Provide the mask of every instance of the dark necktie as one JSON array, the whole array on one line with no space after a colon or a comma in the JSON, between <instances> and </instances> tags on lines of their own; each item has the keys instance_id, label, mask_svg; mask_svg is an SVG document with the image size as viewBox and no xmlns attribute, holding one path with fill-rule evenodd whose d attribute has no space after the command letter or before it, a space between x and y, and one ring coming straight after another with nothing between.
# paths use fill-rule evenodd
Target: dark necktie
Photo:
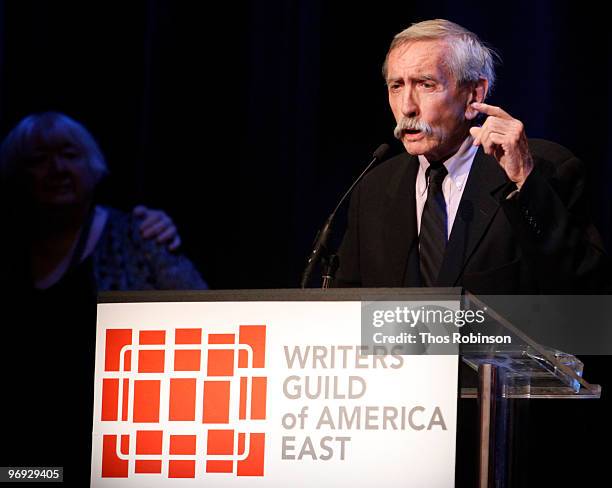
<instances>
[{"instance_id":1,"label":"dark necktie","mask_svg":"<svg viewBox=\"0 0 612 488\"><path fill-rule=\"evenodd\" d=\"M447 216L445 200L442 190L442 184L448 172L443 164L431 165L426 172L426 176L428 191L426 200L421 218L419 240L420 268L424 286L433 286L437 279L444 256L447 242Z\"/></svg>"}]
</instances>

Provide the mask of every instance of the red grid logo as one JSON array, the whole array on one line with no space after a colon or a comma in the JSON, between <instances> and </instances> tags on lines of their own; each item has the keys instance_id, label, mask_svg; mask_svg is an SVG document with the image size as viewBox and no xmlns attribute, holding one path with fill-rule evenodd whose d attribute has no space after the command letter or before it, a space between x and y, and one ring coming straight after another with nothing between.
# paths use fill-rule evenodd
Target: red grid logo
<instances>
[{"instance_id":1,"label":"red grid logo","mask_svg":"<svg viewBox=\"0 0 612 488\"><path fill-rule=\"evenodd\" d=\"M101 420L105 428L102 438L102 478L123 478L155 474L170 478L200 478L209 473L233 473L238 476L263 476L265 443L264 422L266 415L267 378L261 374L265 364L265 343L266 327L262 325L250 326L239 326L238 333L211 333L200 328L180 328L169 330L110 329L106 331L102 388Z\"/></svg>"}]
</instances>

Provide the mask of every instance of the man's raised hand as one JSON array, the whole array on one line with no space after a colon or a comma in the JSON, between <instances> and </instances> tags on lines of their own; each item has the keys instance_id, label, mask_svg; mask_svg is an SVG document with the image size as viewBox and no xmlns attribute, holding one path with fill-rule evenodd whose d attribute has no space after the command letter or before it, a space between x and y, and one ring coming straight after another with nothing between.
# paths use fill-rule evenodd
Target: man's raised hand
<instances>
[{"instance_id":1,"label":"man's raised hand","mask_svg":"<svg viewBox=\"0 0 612 488\"><path fill-rule=\"evenodd\" d=\"M471 106L478 111L488 116L482 127L472 127L469 132L473 137L475 146L482 145L484 152L495 157L506 173L509 179L515 183L520 190L533 168L533 160L530 153L523 123L519 120L515 119L501 108L487 104L474 102Z\"/></svg>"}]
</instances>

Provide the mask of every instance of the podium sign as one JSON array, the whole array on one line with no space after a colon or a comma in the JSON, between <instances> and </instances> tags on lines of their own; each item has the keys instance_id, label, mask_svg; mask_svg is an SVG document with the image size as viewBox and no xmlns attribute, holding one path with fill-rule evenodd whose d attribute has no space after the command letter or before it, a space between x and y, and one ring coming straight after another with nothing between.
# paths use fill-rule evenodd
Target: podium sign
<instances>
[{"instance_id":1,"label":"podium sign","mask_svg":"<svg viewBox=\"0 0 612 488\"><path fill-rule=\"evenodd\" d=\"M454 487L458 357L453 355L373 356L361 349L361 301L251 301L201 301L122 303L100 303L98 307L92 462L92 487L122 487L223 486L371 486L382 483L390 487L411 486Z\"/></svg>"}]
</instances>

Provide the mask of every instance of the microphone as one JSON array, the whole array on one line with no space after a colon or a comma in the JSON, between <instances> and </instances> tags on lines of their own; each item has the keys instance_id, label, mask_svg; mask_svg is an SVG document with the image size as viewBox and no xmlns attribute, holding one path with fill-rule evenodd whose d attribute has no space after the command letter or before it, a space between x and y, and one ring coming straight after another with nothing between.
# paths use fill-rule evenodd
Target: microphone
<instances>
[{"instance_id":1,"label":"microphone","mask_svg":"<svg viewBox=\"0 0 612 488\"><path fill-rule=\"evenodd\" d=\"M382 160L391 147L387 144L382 144L374 151L370 162L349 188L344 194L335 208L326 220L324 225L318 232L315 238L312 251L309 256L300 284L301 289L305 288L315 266L321 258L323 253L327 251L327 243L330 234L333 221L338 210L352 191L374 164Z\"/></svg>"}]
</instances>

